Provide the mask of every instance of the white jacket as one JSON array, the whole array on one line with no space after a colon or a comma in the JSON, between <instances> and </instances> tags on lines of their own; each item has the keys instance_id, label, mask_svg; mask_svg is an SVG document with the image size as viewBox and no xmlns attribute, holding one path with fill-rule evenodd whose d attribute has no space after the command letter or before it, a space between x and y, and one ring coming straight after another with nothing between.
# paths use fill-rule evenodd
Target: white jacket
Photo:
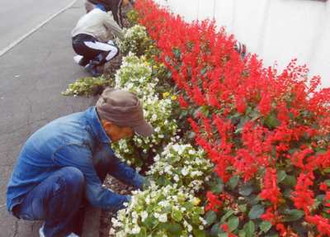
<instances>
[{"instance_id":1,"label":"white jacket","mask_svg":"<svg viewBox=\"0 0 330 237\"><path fill-rule=\"evenodd\" d=\"M111 34L113 34L119 38L123 38L122 30L119 26L114 20L111 12L105 12L97 8L96 8L91 11L80 18L77 24L71 33L72 37L73 37L79 34L85 34L90 35L102 42L107 42L111 38Z\"/></svg>"}]
</instances>

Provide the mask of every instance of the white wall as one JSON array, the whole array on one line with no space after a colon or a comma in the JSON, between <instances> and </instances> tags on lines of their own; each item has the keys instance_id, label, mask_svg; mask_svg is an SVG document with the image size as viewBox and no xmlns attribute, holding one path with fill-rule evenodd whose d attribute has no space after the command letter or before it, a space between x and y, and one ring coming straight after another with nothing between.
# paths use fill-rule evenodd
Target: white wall
<instances>
[{"instance_id":1,"label":"white wall","mask_svg":"<svg viewBox=\"0 0 330 237\"><path fill-rule=\"evenodd\" d=\"M183 16L187 21L208 19L215 19L218 26L222 26L226 27L228 33L233 33L238 40L246 44L249 51L258 54L266 66L277 64L280 70L287 65L291 59L296 58L298 59L299 64L306 64L310 70L310 76L315 75L320 75L322 79L322 87L330 87L330 1L326 2L311 0L154 0L159 4L167 7L175 13Z\"/></svg>"}]
</instances>

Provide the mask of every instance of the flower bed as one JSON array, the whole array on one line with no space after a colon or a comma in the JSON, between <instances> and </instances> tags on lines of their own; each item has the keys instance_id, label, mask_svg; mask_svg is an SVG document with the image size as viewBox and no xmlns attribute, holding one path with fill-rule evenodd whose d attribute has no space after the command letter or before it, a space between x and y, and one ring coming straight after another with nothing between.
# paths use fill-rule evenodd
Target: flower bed
<instances>
[{"instance_id":1,"label":"flower bed","mask_svg":"<svg viewBox=\"0 0 330 237\"><path fill-rule=\"evenodd\" d=\"M319 89L320 77L308 78L308 69L304 66L298 66L295 59L281 73L274 68L265 68L256 55L249 55L243 59L234 49L235 40L233 36L228 36L223 28L217 32L213 22L195 22L191 24L186 23L180 18L159 7L149 0L139 0L136 5L140 23L145 26L158 51L154 59L167 67L176 87L173 93L179 97L182 113L186 116L195 134L195 140L199 146L203 148L215 166L214 170L218 177L214 179L206 195L205 205L208 234L217 236L221 233L232 236L305 236L310 235L330 236L330 230L330 182L329 178L330 166L329 133L330 129L329 102L330 96L329 89Z\"/></svg>"},{"instance_id":2,"label":"flower bed","mask_svg":"<svg viewBox=\"0 0 330 237\"><path fill-rule=\"evenodd\" d=\"M235 39L223 29L216 31L214 23L206 21L189 24L156 5L150 0L138 0L136 4L137 13L131 13L141 23L126 31L124 41L117 42L125 56L114 80L104 83L135 92L143 100L146 117L156 129L155 134L150 138L135 137L132 141L122 141L113 147L124 160L148 175L149 183L144 190L135 192L131 203L113 219L115 235L128 236L330 236L330 151L329 140L330 122L329 105L330 89L319 90L320 77L308 78L306 66L298 66L295 59L281 73L275 68L265 68L257 56L250 54L243 58L234 48ZM100 78L97 83L103 84Z\"/></svg>"}]
</instances>

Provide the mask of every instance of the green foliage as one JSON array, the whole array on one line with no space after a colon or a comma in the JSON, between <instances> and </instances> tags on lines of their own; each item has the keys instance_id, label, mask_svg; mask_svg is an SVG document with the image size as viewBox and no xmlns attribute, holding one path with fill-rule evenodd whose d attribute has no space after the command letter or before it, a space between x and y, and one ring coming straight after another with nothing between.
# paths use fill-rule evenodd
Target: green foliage
<instances>
[{"instance_id":1,"label":"green foliage","mask_svg":"<svg viewBox=\"0 0 330 237\"><path fill-rule=\"evenodd\" d=\"M129 140L122 140L115 144L113 144L113 148L119 156L129 164L143 169L153 163L153 156L157 153L161 152L164 146L174 139L178 130L178 125L173 116L173 110L176 98L172 96L170 92L161 90L165 88L157 86L159 82L158 78L152 76L152 65L146 61L146 57L138 57L130 52L125 58L124 56L122 65L115 75L115 87L125 89L134 93L143 101L144 115L147 121L149 121L154 128L154 133L149 137L144 137L136 136Z\"/></svg>"},{"instance_id":2,"label":"green foliage","mask_svg":"<svg viewBox=\"0 0 330 237\"><path fill-rule=\"evenodd\" d=\"M264 208L263 206L258 204L259 205L254 205L249 212L248 215L251 220L255 219L260 218L261 214L265 213L264 212Z\"/></svg>"},{"instance_id":3,"label":"green foliage","mask_svg":"<svg viewBox=\"0 0 330 237\"><path fill-rule=\"evenodd\" d=\"M270 233L274 228L270 223L261 219L261 215L265 213L266 203L263 203L261 199L255 194L260 193L260 186L256 185L256 180L251 180L248 182L244 182L237 176L233 176L229 181L223 182L220 178L212 179L208 182L209 188L213 193L219 196L224 195L232 198L226 198L222 199L223 207L219 212L210 211L206 212L204 219L207 221L206 228L210 236L218 236L225 234L223 229L217 227L226 224L230 232L243 237L263 236ZM291 215L296 216L295 210Z\"/></svg>"},{"instance_id":4,"label":"green foliage","mask_svg":"<svg viewBox=\"0 0 330 237\"><path fill-rule=\"evenodd\" d=\"M124 55L127 55L128 53L132 53L138 56L140 56L144 55L146 50L151 46L152 42L147 33L145 27L137 24L130 28L124 30L124 39L122 40L117 40L117 43L121 51Z\"/></svg>"},{"instance_id":5,"label":"green foliage","mask_svg":"<svg viewBox=\"0 0 330 237\"><path fill-rule=\"evenodd\" d=\"M127 208L119 211L117 217L112 219L113 227L117 229L116 234L117 237L126 236L180 236L187 237L192 235L201 237L205 236L204 230L206 222L202 217L204 212L203 207L199 206L195 197L184 189L180 189L177 185L161 187L152 185L150 188L144 191L136 191L133 196L132 199Z\"/></svg>"},{"instance_id":6,"label":"green foliage","mask_svg":"<svg viewBox=\"0 0 330 237\"><path fill-rule=\"evenodd\" d=\"M171 106L172 102L171 99L166 99L160 100L154 96L150 96L148 97L144 97L143 106L144 104L144 112L146 120L149 121L154 128L154 132L151 136L147 137L135 136L130 140L121 140L117 143L113 143L113 148L119 156L129 164L141 168L143 164L150 165L150 156L154 155L160 152L166 144L175 139L175 135L178 128L176 121L172 117L171 110Z\"/></svg>"},{"instance_id":7,"label":"green foliage","mask_svg":"<svg viewBox=\"0 0 330 237\"><path fill-rule=\"evenodd\" d=\"M150 171L147 172L147 175L151 177L158 185L163 186L175 183L179 186L185 188L192 193L196 193L202 189L204 185L205 180L209 180L212 170L213 166L210 161L206 159L205 154L202 150L195 150L191 145L187 144L177 144L169 143L164 149L162 153L154 158L155 164L151 166Z\"/></svg>"},{"instance_id":8,"label":"green foliage","mask_svg":"<svg viewBox=\"0 0 330 237\"><path fill-rule=\"evenodd\" d=\"M71 95L78 96L91 96L99 94L103 91L105 87L113 85L113 84L110 80L103 77L96 77L98 78L92 77L86 77L84 78L78 79L76 82L69 84L68 88L63 92L62 91L62 95L69 96L73 96Z\"/></svg>"},{"instance_id":9,"label":"green foliage","mask_svg":"<svg viewBox=\"0 0 330 237\"><path fill-rule=\"evenodd\" d=\"M133 9L131 10L129 10L126 15L128 20L129 24L132 26L138 23L138 20L139 16L138 12Z\"/></svg>"}]
</instances>

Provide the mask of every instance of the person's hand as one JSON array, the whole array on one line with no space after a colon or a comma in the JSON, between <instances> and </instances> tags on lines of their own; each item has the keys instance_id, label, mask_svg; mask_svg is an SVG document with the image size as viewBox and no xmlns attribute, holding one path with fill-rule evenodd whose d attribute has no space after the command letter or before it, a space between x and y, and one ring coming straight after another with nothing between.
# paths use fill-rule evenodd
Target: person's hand
<instances>
[{"instance_id":1,"label":"person's hand","mask_svg":"<svg viewBox=\"0 0 330 237\"><path fill-rule=\"evenodd\" d=\"M127 202L130 202L132 198L131 195L125 195L127 199Z\"/></svg>"},{"instance_id":2,"label":"person's hand","mask_svg":"<svg viewBox=\"0 0 330 237\"><path fill-rule=\"evenodd\" d=\"M154 182L152 178L150 177L144 177L144 181L142 189L145 190L149 188Z\"/></svg>"}]
</instances>

